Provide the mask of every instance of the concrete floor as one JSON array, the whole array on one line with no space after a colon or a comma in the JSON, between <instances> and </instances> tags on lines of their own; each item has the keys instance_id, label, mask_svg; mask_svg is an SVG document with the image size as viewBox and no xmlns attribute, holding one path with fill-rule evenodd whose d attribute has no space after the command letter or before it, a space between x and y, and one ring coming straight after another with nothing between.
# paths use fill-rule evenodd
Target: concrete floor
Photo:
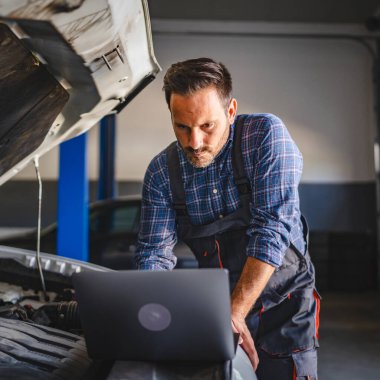
<instances>
[{"instance_id":1,"label":"concrete floor","mask_svg":"<svg viewBox=\"0 0 380 380\"><path fill-rule=\"evenodd\" d=\"M319 380L380 380L380 293L332 293L328 292L322 295L320 331L319 370Z\"/></svg>"}]
</instances>

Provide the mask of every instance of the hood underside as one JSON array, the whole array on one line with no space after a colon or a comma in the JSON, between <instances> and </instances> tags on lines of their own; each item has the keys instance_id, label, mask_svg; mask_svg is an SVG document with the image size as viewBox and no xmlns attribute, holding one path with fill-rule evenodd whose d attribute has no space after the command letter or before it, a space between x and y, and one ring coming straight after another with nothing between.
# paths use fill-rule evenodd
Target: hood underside
<instances>
[{"instance_id":1,"label":"hood underside","mask_svg":"<svg viewBox=\"0 0 380 380\"><path fill-rule=\"evenodd\" d=\"M0 0L0 185L16 174L35 158L39 157L62 142L85 132L107 114L119 111L153 79L160 70L153 51L148 10L145 0Z\"/></svg>"}]
</instances>

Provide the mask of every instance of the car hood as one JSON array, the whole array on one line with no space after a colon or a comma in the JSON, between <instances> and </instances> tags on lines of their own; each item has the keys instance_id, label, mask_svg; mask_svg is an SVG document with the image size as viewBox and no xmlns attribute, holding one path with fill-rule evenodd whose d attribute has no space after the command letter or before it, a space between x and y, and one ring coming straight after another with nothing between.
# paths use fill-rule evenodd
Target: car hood
<instances>
[{"instance_id":1,"label":"car hood","mask_svg":"<svg viewBox=\"0 0 380 380\"><path fill-rule=\"evenodd\" d=\"M0 185L16 174L35 158L39 157L62 142L85 132L107 114L118 112L157 75L160 68L154 56L148 10L146 0L0 0Z\"/></svg>"}]
</instances>

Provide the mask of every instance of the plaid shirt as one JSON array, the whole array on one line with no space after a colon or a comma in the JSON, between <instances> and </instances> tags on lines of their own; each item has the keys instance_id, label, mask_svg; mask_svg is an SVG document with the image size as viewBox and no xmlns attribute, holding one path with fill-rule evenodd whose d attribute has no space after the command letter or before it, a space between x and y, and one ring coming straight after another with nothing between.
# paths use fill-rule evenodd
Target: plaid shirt
<instances>
[{"instance_id":1,"label":"plaid shirt","mask_svg":"<svg viewBox=\"0 0 380 380\"><path fill-rule=\"evenodd\" d=\"M302 172L303 161L301 154L281 120L272 114L252 114L246 119L242 139L242 148L245 171L251 185L252 192L251 215L251 223L247 230L249 238L246 254L276 267L281 265L285 252L292 242L300 252L305 252L305 245L300 218L298 186ZM167 157L165 149L153 159L147 169L143 187L142 210L138 246L136 256L137 268L145 270L171 270L176 264L176 258L173 253L173 247L177 241L175 213L172 207L172 196L169 182ZM207 224L232 212L240 207L239 193L234 183L231 154L234 129L233 123L228 141L210 165L204 168L195 168L188 161L183 151L177 143L188 212L192 223L196 225Z\"/></svg>"}]
</instances>

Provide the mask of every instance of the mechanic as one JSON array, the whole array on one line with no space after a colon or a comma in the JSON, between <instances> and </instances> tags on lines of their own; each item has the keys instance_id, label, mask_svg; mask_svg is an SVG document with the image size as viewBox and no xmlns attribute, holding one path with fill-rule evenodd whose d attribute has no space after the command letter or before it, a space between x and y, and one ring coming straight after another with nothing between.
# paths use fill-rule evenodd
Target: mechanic
<instances>
[{"instance_id":1,"label":"mechanic","mask_svg":"<svg viewBox=\"0 0 380 380\"><path fill-rule=\"evenodd\" d=\"M172 249L179 238L187 243L194 253L201 267L220 267L229 269L231 290L232 324L234 331L240 333L240 344L248 355L259 380L317 379L317 360L319 297L314 288L314 269L307 250L307 227L299 209L298 186L302 171L302 156L281 120L272 114L237 115L237 101L232 96L232 83L230 74L224 65L208 58L199 58L173 64L166 73L163 87L177 141L171 144L151 161L144 178L141 222L136 260L138 268L142 270L172 270L177 262Z\"/></svg>"}]
</instances>

